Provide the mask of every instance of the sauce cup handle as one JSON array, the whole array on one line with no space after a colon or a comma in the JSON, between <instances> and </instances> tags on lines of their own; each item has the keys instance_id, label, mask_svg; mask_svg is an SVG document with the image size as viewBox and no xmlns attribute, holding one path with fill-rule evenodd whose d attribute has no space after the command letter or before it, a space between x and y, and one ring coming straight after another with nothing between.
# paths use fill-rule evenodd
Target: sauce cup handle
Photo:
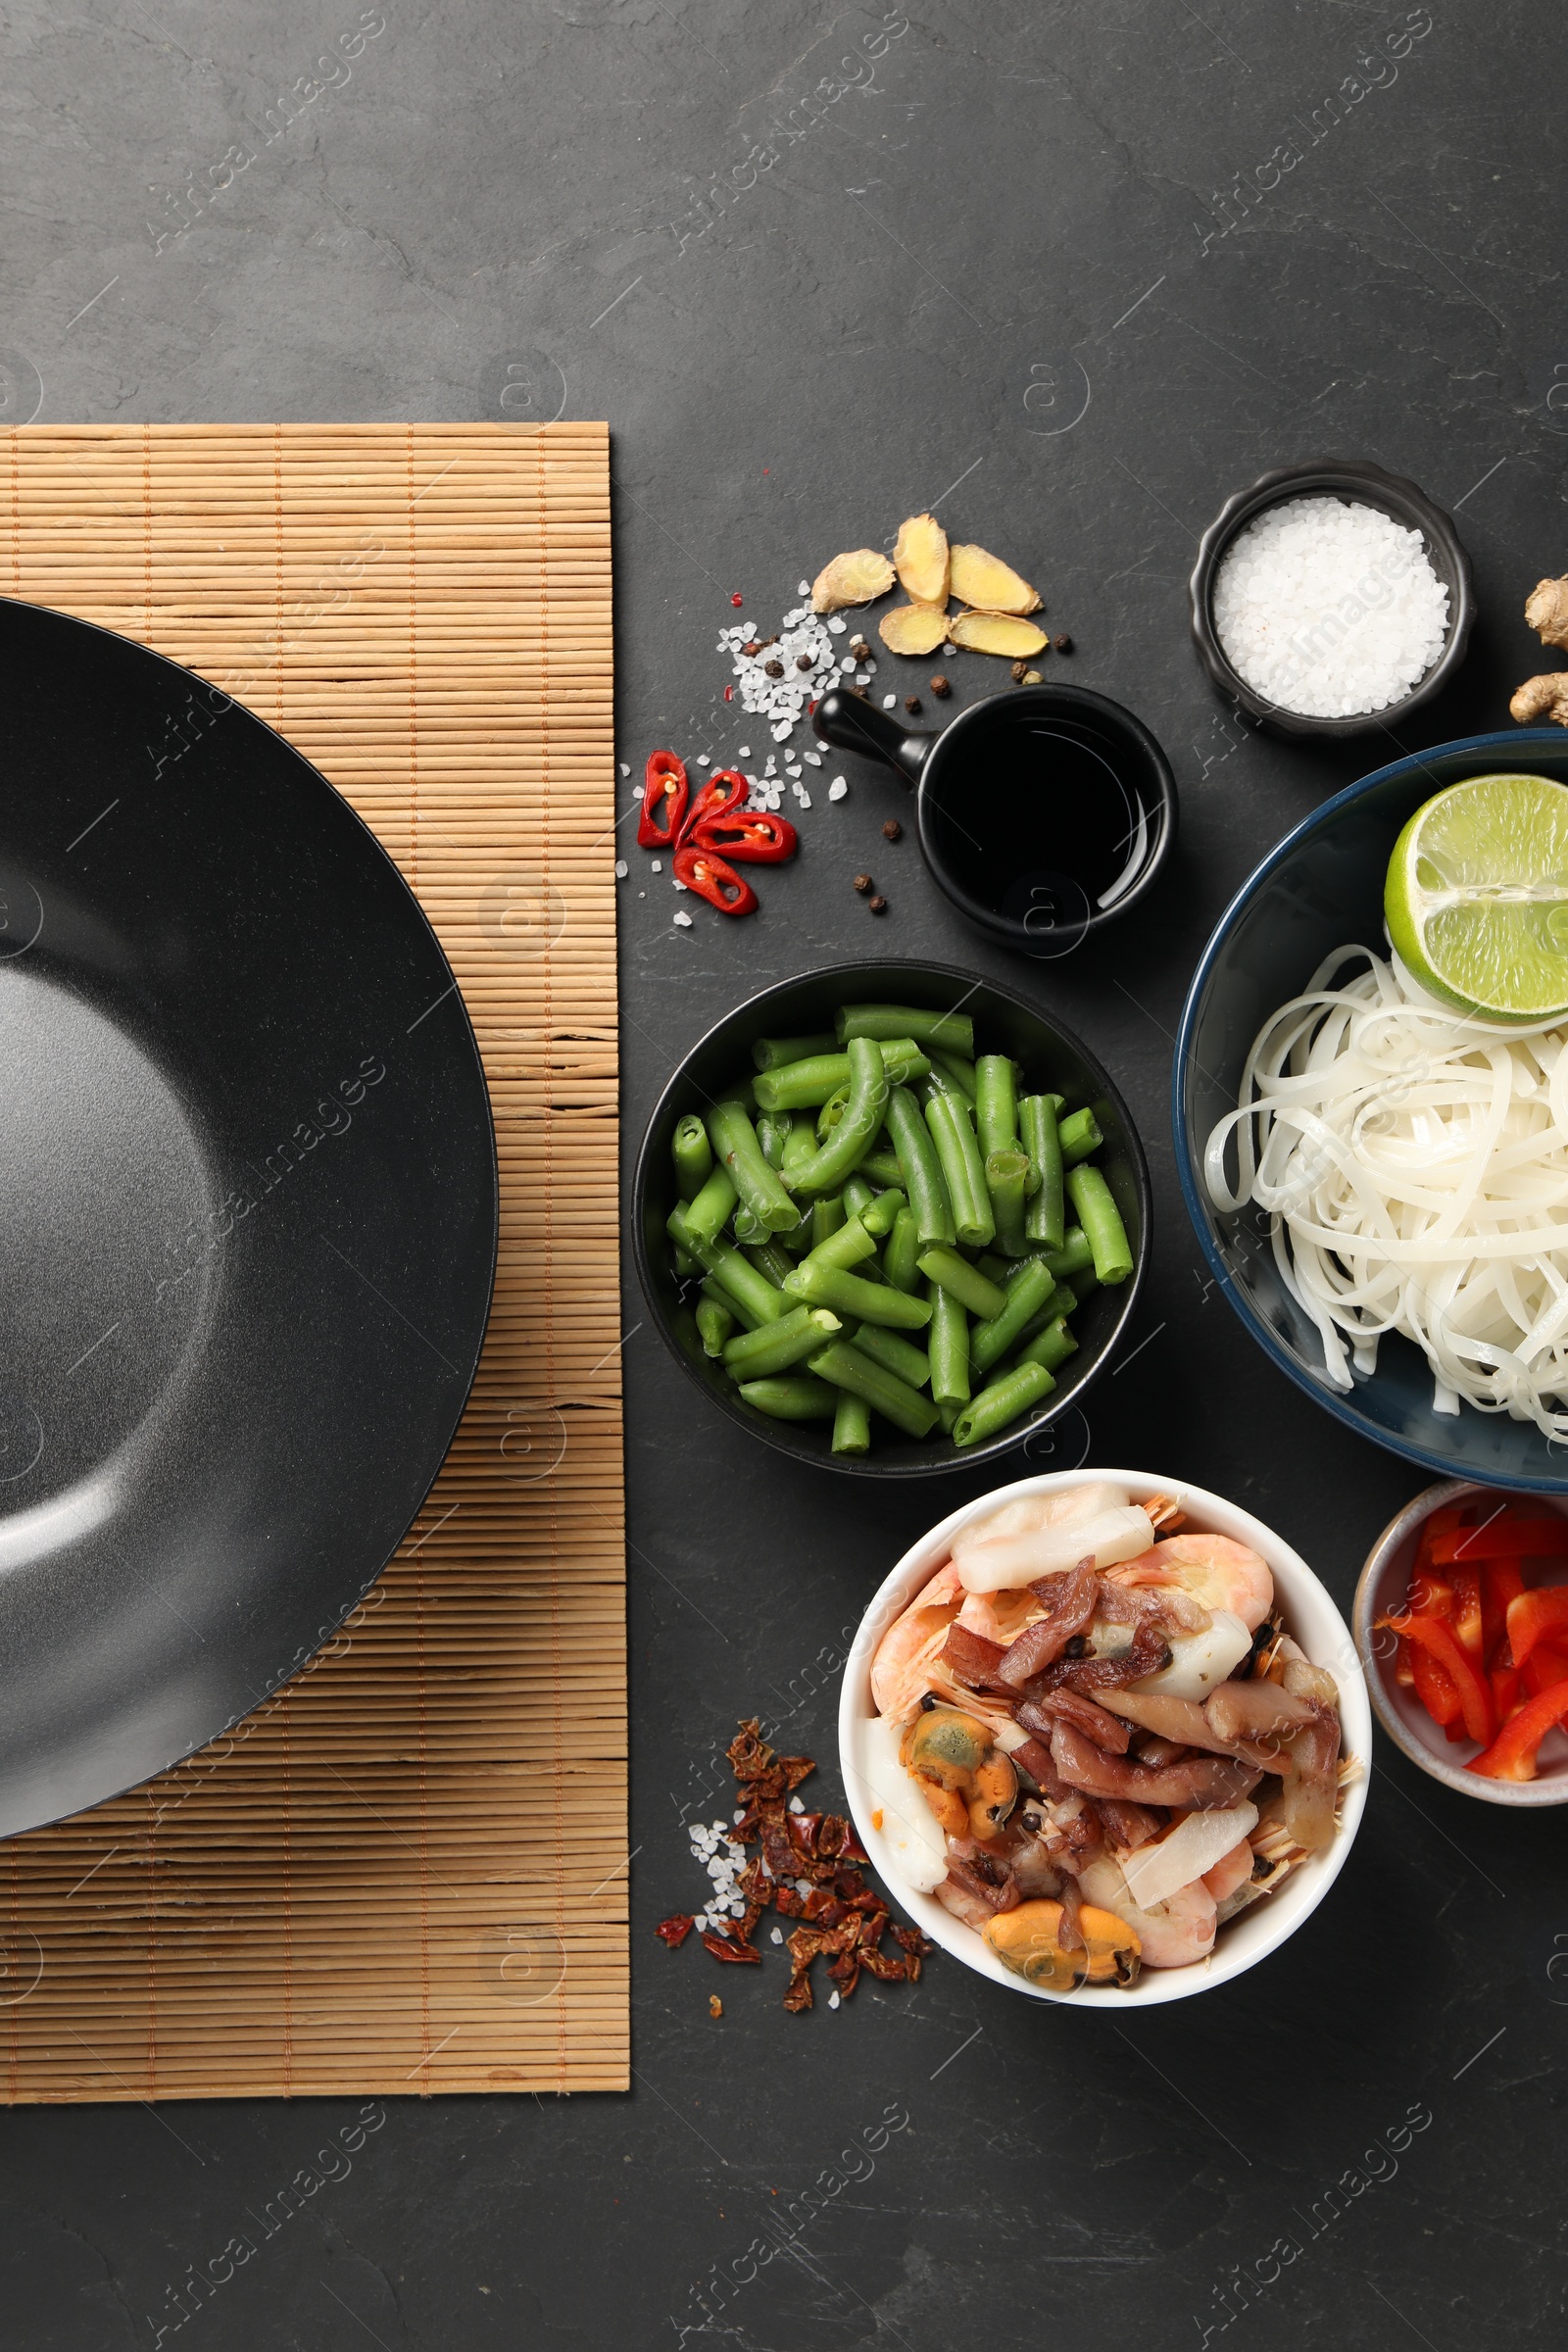
<instances>
[{"instance_id":1,"label":"sauce cup handle","mask_svg":"<svg viewBox=\"0 0 1568 2352\"><path fill-rule=\"evenodd\" d=\"M812 727L819 738L836 749L880 759L893 767L909 786L918 785L927 760L940 736L929 730L906 730L893 716L846 689L834 687L819 700L812 715Z\"/></svg>"}]
</instances>

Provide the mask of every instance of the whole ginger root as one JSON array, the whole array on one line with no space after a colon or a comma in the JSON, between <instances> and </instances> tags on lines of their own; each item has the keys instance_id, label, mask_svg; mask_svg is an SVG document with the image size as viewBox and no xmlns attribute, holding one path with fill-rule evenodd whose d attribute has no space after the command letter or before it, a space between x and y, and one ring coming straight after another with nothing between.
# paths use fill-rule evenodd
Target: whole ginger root
<instances>
[{"instance_id":1,"label":"whole ginger root","mask_svg":"<svg viewBox=\"0 0 1568 2352\"><path fill-rule=\"evenodd\" d=\"M1528 723L1544 717L1568 728L1568 671L1541 674L1526 681L1510 699L1510 712L1517 722ZM1545 644L1568 652L1568 576L1541 581L1527 600L1524 618Z\"/></svg>"}]
</instances>

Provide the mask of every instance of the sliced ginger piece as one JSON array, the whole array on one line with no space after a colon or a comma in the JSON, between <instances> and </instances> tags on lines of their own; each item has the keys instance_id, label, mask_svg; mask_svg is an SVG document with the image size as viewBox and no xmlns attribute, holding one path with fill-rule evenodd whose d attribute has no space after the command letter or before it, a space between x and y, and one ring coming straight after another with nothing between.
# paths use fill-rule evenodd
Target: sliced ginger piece
<instances>
[{"instance_id":1,"label":"sliced ginger piece","mask_svg":"<svg viewBox=\"0 0 1568 2352\"><path fill-rule=\"evenodd\" d=\"M929 655L950 638L948 618L944 605L916 603L893 608L880 616L878 627L881 638L892 652L905 655Z\"/></svg>"},{"instance_id":2,"label":"sliced ginger piece","mask_svg":"<svg viewBox=\"0 0 1568 2352\"><path fill-rule=\"evenodd\" d=\"M950 549L950 590L963 605L989 612L1021 614L1041 610L1041 599L1033 587L1005 564L975 544L956 543Z\"/></svg>"},{"instance_id":3,"label":"sliced ginger piece","mask_svg":"<svg viewBox=\"0 0 1568 2352\"><path fill-rule=\"evenodd\" d=\"M846 607L867 603L894 587L894 567L882 553L862 548L837 556L817 575L811 590L812 608L817 613L828 613Z\"/></svg>"},{"instance_id":4,"label":"sliced ginger piece","mask_svg":"<svg viewBox=\"0 0 1568 2352\"><path fill-rule=\"evenodd\" d=\"M903 586L915 606L945 604L949 593L949 545L945 531L931 514L924 514L906 518L900 526L892 562Z\"/></svg>"},{"instance_id":5,"label":"sliced ginger piece","mask_svg":"<svg viewBox=\"0 0 1568 2352\"><path fill-rule=\"evenodd\" d=\"M1044 651L1050 640L1034 622L1013 614L992 611L967 611L947 622L949 640L961 648L1012 659L1027 657Z\"/></svg>"},{"instance_id":6,"label":"sliced ginger piece","mask_svg":"<svg viewBox=\"0 0 1568 2352\"><path fill-rule=\"evenodd\" d=\"M1544 644L1560 650L1568 650L1568 577L1542 580L1527 600L1524 614L1527 625L1538 633Z\"/></svg>"}]
</instances>

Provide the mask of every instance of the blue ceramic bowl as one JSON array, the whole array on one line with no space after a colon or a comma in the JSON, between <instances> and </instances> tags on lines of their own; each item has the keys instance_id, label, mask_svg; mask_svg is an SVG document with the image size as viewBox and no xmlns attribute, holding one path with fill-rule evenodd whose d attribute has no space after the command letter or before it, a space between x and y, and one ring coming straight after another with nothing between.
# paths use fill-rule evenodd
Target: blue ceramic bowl
<instances>
[{"instance_id":1,"label":"blue ceramic bowl","mask_svg":"<svg viewBox=\"0 0 1568 2352\"><path fill-rule=\"evenodd\" d=\"M1382 904L1387 861L1405 820L1434 793L1471 774L1510 770L1541 773L1568 785L1568 733L1519 729L1466 739L1393 762L1333 798L1281 842L1236 895L1200 957L1184 1009L1173 1067L1173 1114L1178 1171L1188 1212L1224 1294L1272 1362L1347 1427L1441 1477L1568 1495L1568 1448L1549 1442L1535 1426L1463 1406L1453 1418L1432 1412L1433 1377L1418 1348L1394 1336L1380 1342L1377 1371L1345 1393L1328 1382L1316 1330L1285 1290L1274 1264L1267 1213L1252 1206L1229 1215L1211 1205L1202 1177L1203 1147L1215 1123L1236 1105L1246 1056L1269 1013L1291 999L1334 947L1355 941L1387 954Z\"/></svg>"}]
</instances>

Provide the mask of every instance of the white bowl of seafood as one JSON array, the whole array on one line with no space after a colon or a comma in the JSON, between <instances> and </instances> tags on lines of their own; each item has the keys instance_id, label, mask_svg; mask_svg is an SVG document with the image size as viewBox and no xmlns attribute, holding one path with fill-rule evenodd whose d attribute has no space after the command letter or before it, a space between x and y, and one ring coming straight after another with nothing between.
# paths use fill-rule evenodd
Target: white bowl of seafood
<instances>
[{"instance_id":1,"label":"white bowl of seafood","mask_svg":"<svg viewBox=\"0 0 1568 2352\"><path fill-rule=\"evenodd\" d=\"M841 1763L854 1821L877 1869L928 1936L982 1975L1038 1998L1115 2007L1179 1999L1238 1976L1280 1945L1324 1897L1345 1861L1363 1810L1372 1719L1351 1636L1329 1593L1300 1556L1251 1514L1192 1484L1118 1470L1081 1470L1019 1481L955 1511L904 1556L874 1598L850 1652L840 1705Z\"/></svg>"}]
</instances>

